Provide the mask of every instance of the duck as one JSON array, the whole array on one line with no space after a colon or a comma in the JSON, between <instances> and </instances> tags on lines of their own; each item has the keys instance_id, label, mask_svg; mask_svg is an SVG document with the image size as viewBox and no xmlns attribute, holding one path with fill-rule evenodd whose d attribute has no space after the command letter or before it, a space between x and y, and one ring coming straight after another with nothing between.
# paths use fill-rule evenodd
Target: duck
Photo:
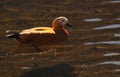
<instances>
[{"instance_id":1,"label":"duck","mask_svg":"<svg viewBox=\"0 0 120 77\"><path fill-rule=\"evenodd\" d=\"M36 50L40 51L42 50L38 48L38 46L53 45L55 45L60 44L68 39L70 35L69 33L65 28L65 27L69 27L73 28L73 27L70 23L67 17L62 16L55 18L52 22L52 27L36 27L28 29L20 30L8 30L6 31L7 35L6 36L7 38L11 38L16 40L21 44L28 44L33 46Z\"/></svg>"}]
</instances>

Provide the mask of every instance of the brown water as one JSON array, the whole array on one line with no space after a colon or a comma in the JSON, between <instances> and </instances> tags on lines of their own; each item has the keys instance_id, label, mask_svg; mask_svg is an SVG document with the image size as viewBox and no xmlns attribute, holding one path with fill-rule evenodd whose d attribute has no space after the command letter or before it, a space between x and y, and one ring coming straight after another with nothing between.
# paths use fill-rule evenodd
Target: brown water
<instances>
[{"instance_id":1,"label":"brown water","mask_svg":"<svg viewBox=\"0 0 120 77\"><path fill-rule=\"evenodd\" d=\"M1 29L0 36L0 77L120 77L120 34L120 1L118 0L111 1L109 0L64 0L60 1L52 0L54 1L46 0L0 0L0 31ZM64 16L68 17L70 21L73 25L75 29L68 29L68 30L71 34L71 36L68 41L61 45L57 46L51 46L53 47L47 46L41 49L45 52L40 53L36 51L33 47L25 45L20 46L18 49L17 44L18 44L15 40L9 39L5 37L5 31L9 29L16 29L20 30L34 27L39 26L50 26L53 19L59 16ZM56 58L54 55L54 51L56 51Z\"/></svg>"}]
</instances>

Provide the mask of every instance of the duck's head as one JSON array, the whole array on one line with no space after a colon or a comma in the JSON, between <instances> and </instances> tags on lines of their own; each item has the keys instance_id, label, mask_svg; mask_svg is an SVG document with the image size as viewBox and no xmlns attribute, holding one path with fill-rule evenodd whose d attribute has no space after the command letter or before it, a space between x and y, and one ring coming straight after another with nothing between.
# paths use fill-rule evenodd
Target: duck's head
<instances>
[{"instance_id":1,"label":"duck's head","mask_svg":"<svg viewBox=\"0 0 120 77\"><path fill-rule=\"evenodd\" d=\"M62 16L55 18L52 23L52 26L54 30L62 30L65 26L68 27L73 27L69 22L67 18L63 16Z\"/></svg>"}]
</instances>

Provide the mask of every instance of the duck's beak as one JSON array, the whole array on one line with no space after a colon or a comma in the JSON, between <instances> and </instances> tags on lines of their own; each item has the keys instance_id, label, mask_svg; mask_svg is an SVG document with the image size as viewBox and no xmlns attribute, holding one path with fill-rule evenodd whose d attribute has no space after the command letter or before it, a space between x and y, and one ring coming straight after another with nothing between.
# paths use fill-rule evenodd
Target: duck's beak
<instances>
[{"instance_id":1,"label":"duck's beak","mask_svg":"<svg viewBox=\"0 0 120 77\"><path fill-rule=\"evenodd\" d=\"M73 28L73 26L69 23L68 22L65 26Z\"/></svg>"}]
</instances>

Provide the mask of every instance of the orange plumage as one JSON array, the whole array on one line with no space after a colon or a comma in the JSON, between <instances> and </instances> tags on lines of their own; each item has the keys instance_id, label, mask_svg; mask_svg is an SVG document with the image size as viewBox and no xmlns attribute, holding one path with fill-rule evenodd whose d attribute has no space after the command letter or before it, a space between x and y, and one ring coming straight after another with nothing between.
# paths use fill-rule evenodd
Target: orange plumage
<instances>
[{"instance_id":1,"label":"orange plumage","mask_svg":"<svg viewBox=\"0 0 120 77\"><path fill-rule=\"evenodd\" d=\"M67 18L65 17L57 17L57 18L53 20L52 25L52 27L36 27L29 29L21 30L23 31L11 30L7 31L7 33L12 33L12 35L8 35L7 37L14 38L18 41L23 44L27 44L42 45L47 45L58 44L64 41L69 37L69 32L68 34L67 30L63 27L66 26L72 27L69 23Z\"/></svg>"}]
</instances>

